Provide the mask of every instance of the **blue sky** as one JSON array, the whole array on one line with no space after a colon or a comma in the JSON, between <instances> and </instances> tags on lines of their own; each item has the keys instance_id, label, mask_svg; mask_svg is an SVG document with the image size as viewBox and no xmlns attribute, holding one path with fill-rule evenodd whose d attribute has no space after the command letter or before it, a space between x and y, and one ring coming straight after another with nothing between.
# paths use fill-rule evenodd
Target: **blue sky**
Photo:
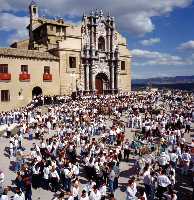
<instances>
[{"instance_id":1,"label":"blue sky","mask_svg":"<svg viewBox=\"0 0 194 200\"><path fill-rule=\"evenodd\" d=\"M194 2L191 0L138 0L134 1L128 0L97 0L57 0L53 1L41 0L34 1L38 4L40 15L45 15L48 17L54 17L58 16L62 17L68 22L78 23L83 12L89 13L90 10L96 8L103 9L106 14L109 10L114 17L117 23L117 28L127 39L129 48L133 56L132 63L132 78L145 78L163 76L190 75L194 75ZM31 1L25 0L0 0L0 46L4 47L15 41L27 38L28 34L24 27L29 23L28 12L28 6Z\"/></svg>"}]
</instances>

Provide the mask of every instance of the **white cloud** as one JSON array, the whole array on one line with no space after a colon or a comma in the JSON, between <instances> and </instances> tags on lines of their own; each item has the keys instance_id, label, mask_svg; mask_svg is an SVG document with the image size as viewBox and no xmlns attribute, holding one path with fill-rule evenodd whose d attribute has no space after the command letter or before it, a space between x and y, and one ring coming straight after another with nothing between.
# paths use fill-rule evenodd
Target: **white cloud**
<instances>
[{"instance_id":1,"label":"white cloud","mask_svg":"<svg viewBox=\"0 0 194 200\"><path fill-rule=\"evenodd\" d=\"M106 12L110 10L112 14L116 17L116 21L118 22L119 28L123 31L127 31L127 32L139 35L144 35L145 33L152 32L155 27L151 18L155 16L160 16L168 13L172 11L176 8L182 8L186 7L192 3L192 0L137 0L133 1L129 0L97 0L99 1L93 0L57 0L53 1L43 0L38 0L36 1L42 10L47 13L51 16L55 15L56 16L63 16L67 15L73 17L80 17L84 11L89 12L93 8L103 8ZM25 0L0 0L0 11L10 11L27 10L28 8L29 1Z\"/></svg>"},{"instance_id":2,"label":"white cloud","mask_svg":"<svg viewBox=\"0 0 194 200\"><path fill-rule=\"evenodd\" d=\"M194 40L189 40L191 41L185 42L181 44L180 45L178 48L178 49L183 50L194 50Z\"/></svg>"},{"instance_id":3,"label":"white cloud","mask_svg":"<svg viewBox=\"0 0 194 200\"><path fill-rule=\"evenodd\" d=\"M0 30L6 31L10 31L13 30L27 28L25 27L29 22L29 21L28 17L19 17L9 13L1 13L0 16Z\"/></svg>"},{"instance_id":4,"label":"white cloud","mask_svg":"<svg viewBox=\"0 0 194 200\"><path fill-rule=\"evenodd\" d=\"M172 55L167 53L163 53L155 51L151 51L138 49L135 49L131 51L134 58L134 65L143 66L151 66L155 65L155 66L159 65L174 66L178 66L191 65L194 63L192 58L183 58L179 56Z\"/></svg>"},{"instance_id":5,"label":"white cloud","mask_svg":"<svg viewBox=\"0 0 194 200\"><path fill-rule=\"evenodd\" d=\"M9 44L16 41L23 39L25 39L28 35L28 31L27 33L26 27L29 23L29 18L27 17L19 17L9 13L0 13L0 29L1 31L14 32L10 34L8 39L7 42Z\"/></svg>"},{"instance_id":6,"label":"white cloud","mask_svg":"<svg viewBox=\"0 0 194 200\"><path fill-rule=\"evenodd\" d=\"M141 44L144 46L151 46L155 44L160 43L160 38L151 38L147 40L141 40L140 43Z\"/></svg>"}]
</instances>

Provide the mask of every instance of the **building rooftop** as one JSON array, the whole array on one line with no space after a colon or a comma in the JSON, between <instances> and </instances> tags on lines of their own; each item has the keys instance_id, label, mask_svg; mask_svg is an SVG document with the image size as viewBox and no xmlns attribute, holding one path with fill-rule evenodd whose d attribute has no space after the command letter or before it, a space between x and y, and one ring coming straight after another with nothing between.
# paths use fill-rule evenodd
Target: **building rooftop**
<instances>
[{"instance_id":1,"label":"building rooftop","mask_svg":"<svg viewBox=\"0 0 194 200\"><path fill-rule=\"evenodd\" d=\"M54 20L56 19L48 19L39 17L38 20L40 22L43 24L52 24L53 25L66 26L64 27L68 26L72 26L72 25L65 23L63 19L61 18Z\"/></svg>"},{"instance_id":2,"label":"building rooftop","mask_svg":"<svg viewBox=\"0 0 194 200\"><path fill-rule=\"evenodd\" d=\"M34 30L35 29L45 24L47 24L59 26L68 27L73 26L73 24L71 24L65 23L63 19L62 18L56 19L47 19L43 17L39 17L37 20L36 24L35 22L35 26ZM30 23L27 27L28 30L30 26Z\"/></svg>"},{"instance_id":3,"label":"building rooftop","mask_svg":"<svg viewBox=\"0 0 194 200\"><path fill-rule=\"evenodd\" d=\"M0 48L0 56L5 56L16 57L31 58L36 59L55 60L59 60L59 58L55 56L48 52L42 52L35 50L26 50L14 48Z\"/></svg>"}]
</instances>

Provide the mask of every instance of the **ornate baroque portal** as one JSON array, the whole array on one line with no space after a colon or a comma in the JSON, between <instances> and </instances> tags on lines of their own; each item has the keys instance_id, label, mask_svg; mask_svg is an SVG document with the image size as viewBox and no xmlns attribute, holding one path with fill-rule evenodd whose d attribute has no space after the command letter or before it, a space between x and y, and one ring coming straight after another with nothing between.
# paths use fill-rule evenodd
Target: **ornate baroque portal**
<instances>
[{"instance_id":1,"label":"ornate baroque portal","mask_svg":"<svg viewBox=\"0 0 194 200\"><path fill-rule=\"evenodd\" d=\"M117 33L115 29L115 24L114 17L109 16L105 17L102 11L91 12L90 16L83 15L82 26L82 65L84 69L84 79L85 91L101 93L113 93L117 92L118 88L119 61L119 51L118 44Z\"/></svg>"}]
</instances>

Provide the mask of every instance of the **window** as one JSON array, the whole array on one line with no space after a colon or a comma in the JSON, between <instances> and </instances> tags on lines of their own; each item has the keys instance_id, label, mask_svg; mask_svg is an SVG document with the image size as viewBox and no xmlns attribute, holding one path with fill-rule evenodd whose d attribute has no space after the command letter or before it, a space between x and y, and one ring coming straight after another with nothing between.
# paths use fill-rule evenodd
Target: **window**
<instances>
[{"instance_id":1,"label":"window","mask_svg":"<svg viewBox=\"0 0 194 200\"><path fill-rule=\"evenodd\" d=\"M121 61L121 70L125 70L125 61Z\"/></svg>"},{"instance_id":2,"label":"window","mask_svg":"<svg viewBox=\"0 0 194 200\"><path fill-rule=\"evenodd\" d=\"M50 25L50 30L53 31L53 25Z\"/></svg>"},{"instance_id":3,"label":"window","mask_svg":"<svg viewBox=\"0 0 194 200\"><path fill-rule=\"evenodd\" d=\"M1 90L1 101L3 102L10 101L10 95L9 90Z\"/></svg>"},{"instance_id":4,"label":"window","mask_svg":"<svg viewBox=\"0 0 194 200\"><path fill-rule=\"evenodd\" d=\"M44 74L50 74L50 67L48 66L44 66Z\"/></svg>"},{"instance_id":5,"label":"window","mask_svg":"<svg viewBox=\"0 0 194 200\"><path fill-rule=\"evenodd\" d=\"M36 8L34 7L33 9L33 13L36 14Z\"/></svg>"},{"instance_id":6,"label":"window","mask_svg":"<svg viewBox=\"0 0 194 200\"><path fill-rule=\"evenodd\" d=\"M57 33L61 32L61 27L59 26L56 27L56 31Z\"/></svg>"},{"instance_id":7,"label":"window","mask_svg":"<svg viewBox=\"0 0 194 200\"><path fill-rule=\"evenodd\" d=\"M6 64L0 64L0 73L8 73L8 65Z\"/></svg>"},{"instance_id":8,"label":"window","mask_svg":"<svg viewBox=\"0 0 194 200\"><path fill-rule=\"evenodd\" d=\"M105 51L105 41L103 37L101 37L103 36L99 37L98 42L98 50L101 51Z\"/></svg>"},{"instance_id":9,"label":"window","mask_svg":"<svg viewBox=\"0 0 194 200\"><path fill-rule=\"evenodd\" d=\"M25 72L28 73L28 65L21 65L21 72Z\"/></svg>"},{"instance_id":10,"label":"window","mask_svg":"<svg viewBox=\"0 0 194 200\"><path fill-rule=\"evenodd\" d=\"M74 57L70 56L69 59L69 67L72 68L76 68L76 57Z\"/></svg>"}]
</instances>

